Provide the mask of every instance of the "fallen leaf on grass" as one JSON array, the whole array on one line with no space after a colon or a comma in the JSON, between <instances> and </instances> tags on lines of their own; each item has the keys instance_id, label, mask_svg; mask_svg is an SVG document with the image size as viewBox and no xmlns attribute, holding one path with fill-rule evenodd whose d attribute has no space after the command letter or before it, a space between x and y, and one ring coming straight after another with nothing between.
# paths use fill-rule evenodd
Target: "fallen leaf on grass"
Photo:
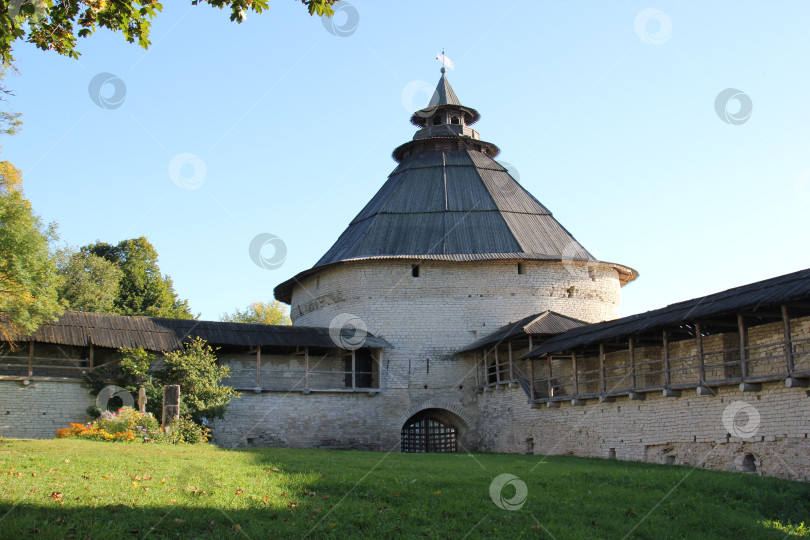
<instances>
[{"instance_id":1,"label":"fallen leaf on grass","mask_svg":"<svg viewBox=\"0 0 810 540\"><path fill-rule=\"evenodd\" d=\"M240 488L236 490L236 495L240 495L242 494L244 490L241 488Z\"/></svg>"},{"instance_id":2,"label":"fallen leaf on grass","mask_svg":"<svg viewBox=\"0 0 810 540\"><path fill-rule=\"evenodd\" d=\"M63 496L64 495L60 492L52 492L51 494L51 498L54 500L61 500Z\"/></svg>"}]
</instances>

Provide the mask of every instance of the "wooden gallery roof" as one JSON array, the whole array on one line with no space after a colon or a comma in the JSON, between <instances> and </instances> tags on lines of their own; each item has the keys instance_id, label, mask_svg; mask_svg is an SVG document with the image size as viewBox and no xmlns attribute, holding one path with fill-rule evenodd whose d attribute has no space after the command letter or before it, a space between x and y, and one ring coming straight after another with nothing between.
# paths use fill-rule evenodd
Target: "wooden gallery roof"
<instances>
[{"instance_id":1,"label":"wooden gallery roof","mask_svg":"<svg viewBox=\"0 0 810 540\"><path fill-rule=\"evenodd\" d=\"M554 336L572 329L588 325L589 323L560 314L553 311L546 311L526 317L518 321L505 325L488 335L457 351L457 353L464 353L487 348L509 341L514 337L527 335L543 337Z\"/></svg>"},{"instance_id":2,"label":"wooden gallery roof","mask_svg":"<svg viewBox=\"0 0 810 540\"><path fill-rule=\"evenodd\" d=\"M800 271L667 306L663 308L570 330L551 339L524 355L521 359L535 358L550 353L559 353L613 341L621 341L631 337L673 329L694 333L693 323L705 322L706 329L711 330L712 326L726 328L736 325L737 314L766 323L783 319L779 307L786 305L790 307L791 316L810 316L810 268ZM723 319L727 319L735 324L724 324Z\"/></svg>"},{"instance_id":3,"label":"wooden gallery roof","mask_svg":"<svg viewBox=\"0 0 810 540\"><path fill-rule=\"evenodd\" d=\"M42 325L34 334L20 340L82 347L92 345L109 348L143 348L150 351L163 352L182 349L184 342L200 337L212 345L226 346L311 347L332 348L336 346L328 328L237 323L112 315L67 311L56 321ZM363 346L370 348L393 348L385 339L367 334ZM351 339L350 331L343 330L344 337Z\"/></svg>"}]
</instances>

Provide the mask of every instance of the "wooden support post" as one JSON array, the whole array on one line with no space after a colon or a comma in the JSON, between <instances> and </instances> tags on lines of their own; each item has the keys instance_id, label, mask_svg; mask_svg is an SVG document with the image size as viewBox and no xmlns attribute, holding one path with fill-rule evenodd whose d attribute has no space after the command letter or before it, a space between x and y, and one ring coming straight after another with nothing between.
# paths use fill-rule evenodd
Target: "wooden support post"
<instances>
[{"instance_id":1,"label":"wooden support post","mask_svg":"<svg viewBox=\"0 0 810 540\"><path fill-rule=\"evenodd\" d=\"M669 336L667 330L664 330L662 334L662 339L663 353L665 369L665 385L668 387L671 383L671 367L669 349Z\"/></svg>"},{"instance_id":2,"label":"wooden support post","mask_svg":"<svg viewBox=\"0 0 810 540\"><path fill-rule=\"evenodd\" d=\"M487 386L489 383L489 369L487 355L487 350L483 348L482 357L482 370L483 382L482 386Z\"/></svg>"},{"instance_id":3,"label":"wooden support post","mask_svg":"<svg viewBox=\"0 0 810 540\"><path fill-rule=\"evenodd\" d=\"M257 389L261 388L260 376L261 360L261 345L257 346L256 359L256 383L255 385Z\"/></svg>"},{"instance_id":4,"label":"wooden support post","mask_svg":"<svg viewBox=\"0 0 810 540\"><path fill-rule=\"evenodd\" d=\"M529 376L530 380L530 400L533 401L535 400L535 361L533 358L529 360L529 364L530 372Z\"/></svg>"},{"instance_id":5,"label":"wooden support post","mask_svg":"<svg viewBox=\"0 0 810 540\"><path fill-rule=\"evenodd\" d=\"M737 319L739 339L740 356L741 376L744 381L748 376L747 347L747 336L743 314L738 314Z\"/></svg>"},{"instance_id":6,"label":"wooden support post","mask_svg":"<svg viewBox=\"0 0 810 540\"><path fill-rule=\"evenodd\" d=\"M480 365L479 356L478 352L475 352L475 356L476 376L476 387L480 387L481 386L480 381Z\"/></svg>"},{"instance_id":7,"label":"wooden support post","mask_svg":"<svg viewBox=\"0 0 810 540\"><path fill-rule=\"evenodd\" d=\"M699 383L702 387L705 382L705 364L702 335L702 331L700 323L695 323L696 345L698 359L699 379ZM703 396L699 391L698 393Z\"/></svg>"},{"instance_id":8,"label":"wooden support post","mask_svg":"<svg viewBox=\"0 0 810 540\"><path fill-rule=\"evenodd\" d=\"M509 372L509 377L510 381L515 379L514 378L513 361L512 349L512 345L511 341L509 342L508 343L508 350Z\"/></svg>"},{"instance_id":9,"label":"wooden support post","mask_svg":"<svg viewBox=\"0 0 810 540\"><path fill-rule=\"evenodd\" d=\"M309 356L308 345L304 349L305 372L304 375L304 388L308 390L309 388Z\"/></svg>"},{"instance_id":10,"label":"wooden support post","mask_svg":"<svg viewBox=\"0 0 810 540\"><path fill-rule=\"evenodd\" d=\"M163 387L163 397L162 426L166 431L172 422L179 418L180 410L180 385L167 385Z\"/></svg>"},{"instance_id":11,"label":"wooden support post","mask_svg":"<svg viewBox=\"0 0 810 540\"><path fill-rule=\"evenodd\" d=\"M577 356L575 351L572 351L571 356L572 363L573 381L573 392L574 396L579 395L578 380L577 367Z\"/></svg>"},{"instance_id":12,"label":"wooden support post","mask_svg":"<svg viewBox=\"0 0 810 540\"><path fill-rule=\"evenodd\" d=\"M552 385L552 356L547 356L547 370L548 380L549 398L554 397L554 393Z\"/></svg>"},{"instance_id":13,"label":"wooden support post","mask_svg":"<svg viewBox=\"0 0 810 540\"><path fill-rule=\"evenodd\" d=\"M600 342L599 347L600 375L600 391L604 394L606 391L606 360L604 344Z\"/></svg>"},{"instance_id":14,"label":"wooden support post","mask_svg":"<svg viewBox=\"0 0 810 540\"><path fill-rule=\"evenodd\" d=\"M495 363L496 383L500 384L501 380L501 371L498 352L498 346L496 345L494 350L495 352Z\"/></svg>"},{"instance_id":15,"label":"wooden support post","mask_svg":"<svg viewBox=\"0 0 810 540\"><path fill-rule=\"evenodd\" d=\"M32 377L33 373L34 348L34 341L29 341L29 348L28 371L28 377Z\"/></svg>"},{"instance_id":16,"label":"wooden support post","mask_svg":"<svg viewBox=\"0 0 810 540\"><path fill-rule=\"evenodd\" d=\"M790 319L787 306L782 304L781 309L783 322L786 357L788 374L792 374L794 370L794 361Z\"/></svg>"},{"instance_id":17,"label":"wooden support post","mask_svg":"<svg viewBox=\"0 0 810 540\"><path fill-rule=\"evenodd\" d=\"M89 372L93 373L94 365L94 344L90 342L89 349L88 357L89 365Z\"/></svg>"},{"instance_id":18,"label":"wooden support post","mask_svg":"<svg viewBox=\"0 0 810 540\"><path fill-rule=\"evenodd\" d=\"M356 349L352 349L351 354L351 362L352 384L352 390L355 390L356 386Z\"/></svg>"},{"instance_id":19,"label":"wooden support post","mask_svg":"<svg viewBox=\"0 0 810 540\"><path fill-rule=\"evenodd\" d=\"M632 337L628 337L628 346L630 362L631 380L631 389L636 389L636 367L635 358L634 341Z\"/></svg>"}]
</instances>

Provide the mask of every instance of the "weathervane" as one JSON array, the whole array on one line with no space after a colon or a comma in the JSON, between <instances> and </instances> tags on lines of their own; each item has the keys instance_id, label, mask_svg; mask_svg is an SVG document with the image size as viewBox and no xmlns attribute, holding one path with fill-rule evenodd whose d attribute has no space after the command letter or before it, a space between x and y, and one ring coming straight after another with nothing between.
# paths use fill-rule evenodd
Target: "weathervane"
<instances>
[{"instance_id":1,"label":"weathervane","mask_svg":"<svg viewBox=\"0 0 810 540\"><path fill-rule=\"evenodd\" d=\"M444 48L441 53L437 54L436 58L442 65L441 72L442 74L446 73L446 67L452 70L454 69L454 64L445 54Z\"/></svg>"}]
</instances>

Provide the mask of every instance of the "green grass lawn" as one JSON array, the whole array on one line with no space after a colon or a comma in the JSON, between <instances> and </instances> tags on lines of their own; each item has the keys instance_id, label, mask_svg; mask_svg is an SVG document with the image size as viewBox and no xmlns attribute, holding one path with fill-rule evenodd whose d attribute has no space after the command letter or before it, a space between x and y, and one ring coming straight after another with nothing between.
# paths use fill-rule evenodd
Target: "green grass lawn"
<instances>
[{"instance_id":1,"label":"green grass lawn","mask_svg":"<svg viewBox=\"0 0 810 540\"><path fill-rule=\"evenodd\" d=\"M780 538L810 535L799 523L810 520L810 485L748 475L595 459L489 454L416 454L280 449L223 450L209 445L180 446L93 442L70 440L0 440L0 538L136 538L151 537L342 538L430 537L439 538L735 538ZM511 473L526 483L527 495L522 509L510 511L498 508L489 495L491 480L503 473ZM513 500L515 487L506 486L501 495Z\"/></svg>"}]
</instances>

